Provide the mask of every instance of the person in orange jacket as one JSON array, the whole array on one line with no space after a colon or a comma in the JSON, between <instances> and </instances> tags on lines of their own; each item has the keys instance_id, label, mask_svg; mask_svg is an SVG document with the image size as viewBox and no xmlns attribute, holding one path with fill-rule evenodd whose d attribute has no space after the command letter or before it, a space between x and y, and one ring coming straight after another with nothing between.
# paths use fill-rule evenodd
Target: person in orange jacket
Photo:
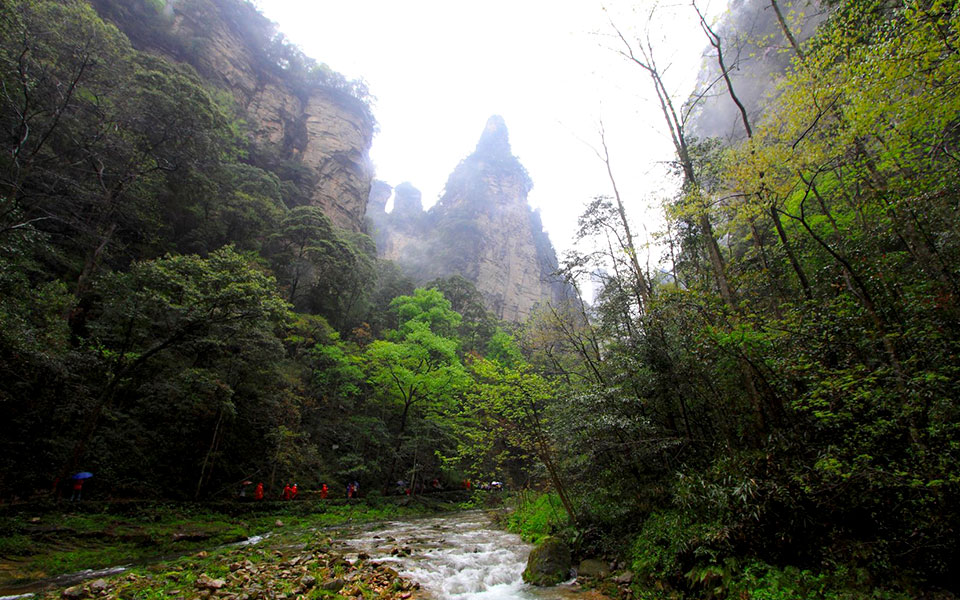
<instances>
[{"instance_id":1,"label":"person in orange jacket","mask_svg":"<svg viewBox=\"0 0 960 600\"><path fill-rule=\"evenodd\" d=\"M259 501L263 499L264 491L262 482L258 482L254 492L254 499Z\"/></svg>"}]
</instances>

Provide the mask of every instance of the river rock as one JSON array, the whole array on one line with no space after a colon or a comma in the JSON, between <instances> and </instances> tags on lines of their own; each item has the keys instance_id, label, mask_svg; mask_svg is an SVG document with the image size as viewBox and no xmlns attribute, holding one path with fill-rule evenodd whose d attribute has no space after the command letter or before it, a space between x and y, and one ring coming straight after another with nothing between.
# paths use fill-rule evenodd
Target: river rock
<instances>
[{"instance_id":1,"label":"river rock","mask_svg":"<svg viewBox=\"0 0 960 600\"><path fill-rule=\"evenodd\" d=\"M609 565L604 561L593 559L586 559L581 561L578 567L578 576L582 577L601 578L607 577L610 573Z\"/></svg>"},{"instance_id":2,"label":"river rock","mask_svg":"<svg viewBox=\"0 0 960 600\"><path fill-rule=\"evenodd\" d=\"M199 576L196 581L195 586L202 589L218 590L226 585L226 581L223 579L214 579L204 573Z\"/></svg>"},{"instance_id":3,"label":"river rock","mask_svg":"<svg viewBox=\"0 0 960 600\"><path fill-rule=\"evenodd\" d=\"M526 568L522 575L524 581L533 585L542 586L556 585L564 581L568 578L571 566L571 555L568 546L556 537L548 537L532 550L529 556Z\"/></svg>"},{"instance_id":4,"label":"river rock","mask_svg":"<svg viewBox=\"0 0 960 600\"><path fill-rule=\"evenodd\" d=\"M321 587L325 590L337 593L347 584L343 579L337 578L324 582Z\"/></svg>"},{"instance_id":5,"label":"river rock","mask_svg":"<svg viewBox=\"0 0 960 600\"><path fill-rule=\"evenodd\" d=\"M69 587L63 590L62 595L63 598L72 599L76 599L83 598L86 594L86 592L81 584L75 586Z\"/></svg>"},{"instance_id":6,"label":"river rock","mask_svg":"<svg viewBox=\"0 0 960 600\"><path fill-rule=\"evenodd\" d=\"M101 578L94 581L90 584L89 588L92 593L96 594L100 594L104 592L108 588L108 584L106 580Z\"/></svg>"}]
</instances>

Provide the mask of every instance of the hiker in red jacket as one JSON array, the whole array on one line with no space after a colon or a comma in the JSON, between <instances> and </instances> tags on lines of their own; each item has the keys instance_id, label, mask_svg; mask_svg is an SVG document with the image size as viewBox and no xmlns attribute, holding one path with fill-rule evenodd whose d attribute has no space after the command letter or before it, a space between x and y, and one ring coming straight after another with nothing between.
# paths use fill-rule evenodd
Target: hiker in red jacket
<instances>
[{"instance_id":1,"label":"hiker in red jacket","mask_svg":"<svg viewBox=\"0 0 960 600\"><path fill-rule=\"evenodd\" d=\"M284 488L283 490L282 497L284 500L290 500L292 496L292 489L289 483L287 483Z\"/></svg>"},{"instance_id":2,"label":"hiker in red jacket","mask_svg":"<svg viewBox=\"0 0 960 600\"><path fill-rule=\"evenodd\" d=\"M81 497L82 488L84 480L82 479L74 479L72 487L73 492L71 497L71 501L80 501Z\"/></svg>"},{"instance_id":3,"label":"hiker in red jacket","mask_svg":"<svg viewBox=\"0 0 960 600\"><path fill-rule=\"evenodd\" d=\"M263 499L264 491L262 482L259 482L256 487L254 493L254 499L259 501Z\"/></svg>"},{"instance_id":4,"label":"hiker in red jacket","mask_svg":"<svg viewBox=\"0 0 960 600\"><path fill-rule=\"evenodd\" d=\"M324 483L322 486L320 494L321 499L326 499L328 495L328 486Z\"/></svg>"},{"instance_id":5,"label":"hiker in red jacket","mask_svg":"<svg viewBox=\"0 0 960 600\"><path fill-rule=\"evenodd\" d=\"M290 491L290 498L288 499L292 500L296 497L298 490L298 486L295 482Z\"/></svg>"}]
</instances>

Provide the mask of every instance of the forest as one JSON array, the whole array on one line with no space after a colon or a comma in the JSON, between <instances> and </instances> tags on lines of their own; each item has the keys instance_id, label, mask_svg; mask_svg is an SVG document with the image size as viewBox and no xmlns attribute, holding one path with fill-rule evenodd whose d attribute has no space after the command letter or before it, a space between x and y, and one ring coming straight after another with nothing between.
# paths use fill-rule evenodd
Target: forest
<instances>
[{"instance_id":1,"label":"forest","mask_svg":"<svg viewBox=\"0 0 960 600\"><path fill-rule=\"evenodd\" d=\"M455 275L418 287L395 265L379 258L369 235L339 228L306 197L309 182L297 162L254 140L235 100L180 61L194 46L169 34L159 2L0 0L0 422L0 495L5 503L56 496L76 470L96 473L85 492L101 498L223 499L244 479L262 481L273 496L290 480L307 489L358 481L365 493L389 494L397 482L505 481L510 488L546 491L564 507L554 529L579 551L621 557L636 575L635 598L910 598L938 589L960 594L956 581L960 543L960 269L960 5L950 0L834 0L814 35L802 41L791 35L790 15L777 13L788 64L762 113L749 115L729 77L716 87L741 108L737 141L695 138L687 128L688 103L670 95L652 47L622 34L621 54L655 93L676 151L672 165L678 191L662 205L667 224L652 249L640 245L615 186L589 202L578 223L579 252L566 256L559 271L573 285L602 268L603 286L595 301L545 306L525 323L501 323L490 315L472 282ZM233 3L249 31L263 39L262 65L304 89L329 88L372 111L364 84L348 81L270 32L267 21L242 0L195 0ZM136 48L109 19L133 18L167 55Z\"/></svg>"}]
</instances>

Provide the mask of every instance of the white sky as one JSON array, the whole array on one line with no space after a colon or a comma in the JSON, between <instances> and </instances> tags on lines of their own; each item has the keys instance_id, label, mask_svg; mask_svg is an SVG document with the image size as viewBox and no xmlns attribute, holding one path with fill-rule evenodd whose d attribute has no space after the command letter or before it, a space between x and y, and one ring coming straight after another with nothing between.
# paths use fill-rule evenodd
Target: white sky
<instances>
[{"instance_id":1,"label":"white sky","mask_svg":"<svg viewBox=\"0 0 960 600\"><path fill-rule=\"evenodd\" d=\"M649 0L483 0L255 0L262 12L308 55L353 79L364 78L376 100L372 109L380 127L370 152L378 178L394 186L406 180L422 191L425 209L437 200L452 169L474 149L488 116L502 114L508 127L512 148L535 182L528 202L537 209L559 255L572 246L577 218L586 202L596 195L612 193L605 169L590 147L599 145L598 122L603 118L619 188L639 237L659 228L658 201L664 194L663 163L674 155L658 104L653 101L645 74L615 54L608 14L623 31L639 31L652 4ZM693 86L705 42L688 1L660 2L660 21L653 29L660 65L672 64L667 77L681 100ZM714 9L724 2L713 0Z\"/></svg>"}]
</instances>

